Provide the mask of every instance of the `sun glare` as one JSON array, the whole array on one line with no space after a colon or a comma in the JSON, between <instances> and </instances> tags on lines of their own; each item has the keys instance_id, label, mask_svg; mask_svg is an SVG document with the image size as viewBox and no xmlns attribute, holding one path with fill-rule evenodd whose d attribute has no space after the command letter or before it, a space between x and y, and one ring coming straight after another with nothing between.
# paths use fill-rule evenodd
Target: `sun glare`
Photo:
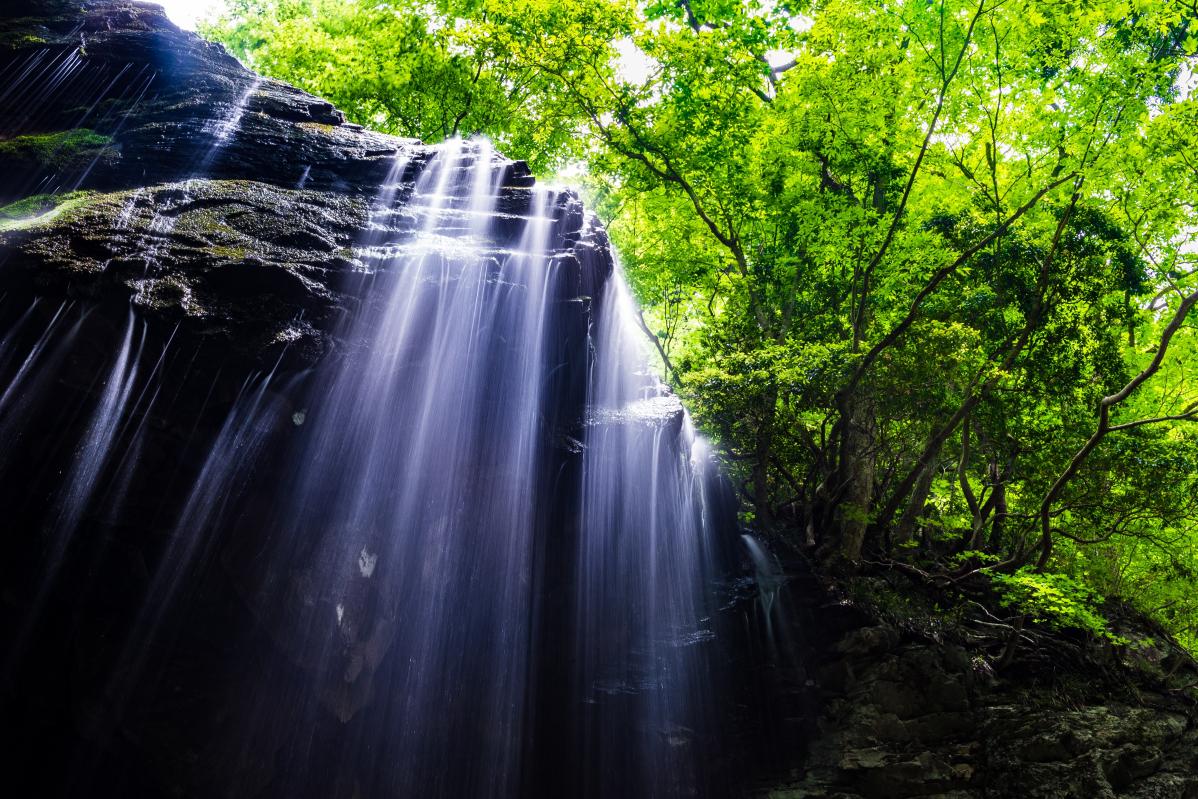
<instances>
[{"instance_id":1,"label":"sun glare","mask_svg":"<svg viewBox=\"0 0 1198 799\"><path fill-rule=\"evenodd\" d=\"M199 22L213 16L222 9L224 5L223 0L157 0L164 8L169 18L179 27L193 31Z\"/></svg>"}]
</instances>

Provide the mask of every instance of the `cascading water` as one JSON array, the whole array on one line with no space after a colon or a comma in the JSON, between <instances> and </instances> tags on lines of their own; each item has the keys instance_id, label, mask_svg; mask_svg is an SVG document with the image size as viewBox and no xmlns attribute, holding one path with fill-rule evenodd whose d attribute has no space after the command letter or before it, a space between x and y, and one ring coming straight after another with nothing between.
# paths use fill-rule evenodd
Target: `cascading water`
<instances>
[{"instance_id":1,"label":"cascading water","mask_svg":"<svg viewBox=\"0 0 1198 799\"><path fill-rule=\"evenodd\" d=\"M62 107L76 109L71 123L75 129L100 128L119 132L132 112L137 108L152 86L155 76L144 64L138 67L126 64L107 69L88 68L85 60L75 49L56 52L50 49L40 49L0 70L0 103L7 111L0 123L0 140L27 128L37 129L47 112ZM97 156L79 163L68 163L65 168L43 173L38 169L28 173L7 174L0 189L0 198L14 198L42 193L67 192L78 188L85 182L101 157ZM61 142L52 154L57 158L69 148Z\"/></svg>"},{"instance_id":2,"label":"cascading water","mask_svg":"<svg viewBox=\"0 0 1198 799\"><path fill-rule=\"evenodd\" d=\"M730 525L706 504L707 456L678 403L650 372L621 275L580 241L581 207L572 194L505 183L512 164L496 157L486 142L451 141L438 148L401 148L375 200L349 292L359 299L338 326L343 349L311 367L265 369L239 381L193 366L199 356L171 334L150 335L131 312L124 324L93 330L88 311L68 304L8 313L0 423L11 424L53 439L58 479L46 475L26 516L40 519L43 570L26 627L36 631L82 614L64 586L83 585L82 605L100 588L89 574L122 551L122 524L141 512L164 532L131 588L121 626L105 631L107 656L91 668L95 697L81 727L96 744L72 761L71 793L95 793L123 727L153 725L157 707L185 684L223 710L199 755L213 795L513 797L521 796L656 797L725 796L730 789L720 761L724 669L714 656L718 581L725 572ZM178 436L179 462L161 474L152 428L168 415L193 419L191 432ZM50 410L55 373L81 384L70 407ZM192 630L210 629L212 617L224 624L219 658ZM149 211L133 193L115 223L121 230ZM111 354L80 364L74 353L83 337ZM12 469L37 460L38 441L18 451ZM160 253L148 242L142 250L149 276ZM20 682L20 662L8 664L8 678ZM51 586L59 591L44 614L41 606ZM240 120L253 85L232 114Z\"/></svg>"},{"instance_id":3,"label":"cascading water","mask_svg":"<svg viewBox=\"0 0 1198 799\"><path fill-rule=\"evenodd\" d=\"M790 642L780 641L778 636L785 635L789 620L784 616L785 604L778 601L786 583L786 576L776 557L767 551L760 541L752 535L746 534L741 537L753 568L761 616L765 626L765 641L770 648L772 657L777 658L790 654L794 646Z\"/></svg>"},{"instance_id":4,"label":"cascading water","mask_svg":"<svg viewBox=\"0 0 1198 799\"><path fill-rule=\"evenodd\" d=\"M268 532L255 551L234 556L257 565L243 578L251 605L306 674L288 693L307 723L283 732L282 746L294 765L295 791L312 779L304 765L325 760L311 751L310 728L321 713L331 712L347 724L362 712L376 762L360 767L365 747L330 757L339 773L364 770L376 790L393 795L515 795L518 788L531 642L532 583L539 509L534 499L541 480L547 333L560 272L548 258L554 195L535 190L511 250L501 247L493 231L499 169L486 146L468 147L454 141L437 153L393 208L386 187L365 253L372 261L371 290L383 297L346 323L364 347L324 374L315 375L288 474L275 490L290 498L260 522ZM265 707L259 716L267 726L276 721Z\"/></svg>"},{"instance_id":5,"label":"cascading water","mask_svg":"<svg viewBox=\"0 0 1198 799\"><path fill-rule=\"evenodd\" d=\"M704 456L680 406L649 371L642 333L635 327L633 301L618 274L605 285L598 321L583 462L582 535L577 562L578 591L574 637L578 656L577 691L587 704L580 757L587 765L575 789L578 796L627 796L643 785L654 796L692 796L703 783L701 756L715 750L715 734L713 668L703 644L712 639L712 587L717 576L691 460L692 452Z\"/></svg>"}]
</instances>

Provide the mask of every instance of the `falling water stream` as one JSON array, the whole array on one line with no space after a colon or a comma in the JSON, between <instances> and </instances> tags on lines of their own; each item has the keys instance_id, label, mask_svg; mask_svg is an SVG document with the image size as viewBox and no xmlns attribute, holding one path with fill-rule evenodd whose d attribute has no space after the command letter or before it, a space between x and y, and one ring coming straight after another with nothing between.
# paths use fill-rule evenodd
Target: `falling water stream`
<instances>
[{"instance_id":1,"label":"falling water stream","mask_svg":"<svg viewBox=\"0 0 1198 799\"><path fill-rule=\"evenodd\" d=\"M80 530L120 529L115 520L143 514L161 534L135 582L138 610L108 636L87 735L114 742L130 719L150 720L195 643L195 619L215 605L210 574L218 567L237 593L236 610L227 612L224 654L191 680L204 686L221 722L200 753L215 795L358 797L680 797L729 795L721 757L726 673L719 651L718 592L736 529L708 500L715 471L683 410L652 373L622 275L582 275L563 221L577 203L570 194L533 187L517 208L504 201L504 162L482 141L450 141L421 159L402 149L376 197L369 227L356 247L360 304L339 323L344 349L310 369L248 373L231 395L222 377L192 375L190 354L170 336L152 335L132 310L115 327L74 303L0 309L7 328L0 352L0 431L16 443L17 465L48 446L59 472L23 507L42 508L40 599L59 582L64 552L81 547L92 565L120 550L118 533L81 542ZM176 501L139 496L134 487L154 448L147 429L172 408L198 421L177 443L198 467L175 466L159 483ZM49 407L57 375L85 338L108 350L72 371L91 383L69 407ZM81 796L103 770L104 747L76 761L73 783ZM233 136L252 86L215 138ZM214 412L224 420L207 439L195 430ZM36 600L29 625L51 624ZM25 447L21 430L42 437Z\"/></svg>"}]
</instances>

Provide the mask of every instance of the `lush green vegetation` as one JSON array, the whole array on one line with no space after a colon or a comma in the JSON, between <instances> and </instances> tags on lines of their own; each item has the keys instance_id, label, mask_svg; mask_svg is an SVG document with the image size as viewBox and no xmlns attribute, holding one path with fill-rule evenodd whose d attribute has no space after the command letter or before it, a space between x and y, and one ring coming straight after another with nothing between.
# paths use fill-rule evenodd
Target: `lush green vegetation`
<instances>
[{"instance_id":1,"label":"lush green vegetation","mask_svg":"<svg viewBox=\"0 0 1198 799\"><path fill-rule=\"evenodd\" d=\"M759 2L755 0L576 0L442 0L436 4L372 0L232 0L230 14L209 31L256 68L327 96L365 125L426 138L484 133L541 170L583 162L591 203L609 224L668 376L716 443L743 490L754 526L833 563L905 558L952 577L985 568L1027 612L1098 630L1091 593L1130 600L1155 616L1192 648L1198 641L1198 301L1198 98L1187 91L1198 63L1198 10L1192 0L1100 0L1089 3L1000 0Z\"/></svg>"},{"instance_id":2,"label":"lush green vegetation","mask_svg":"<svg viewBox=\"0 0 1198 799\"><path fill-rule=\"evenodd\" d=\"M63 213L83 207L95 195L89 191L76 191L65 194L41 194L28 197L0 208L0 232L19 230L53 220Z\"/></svg>"},{"instance_id":3,"label":"lush green vegetation","mask_svg":"<svg viewBox=\"0 0 1198 799\"><path fill-rule=\"evenodd\" d=\"M45 134L24 135L0 141L0 159L9 160L16 163L31 163L46 168L60 169L77 168L102 155L111 143L111 138L84 128Z\"/></svg>"}]
</instances>

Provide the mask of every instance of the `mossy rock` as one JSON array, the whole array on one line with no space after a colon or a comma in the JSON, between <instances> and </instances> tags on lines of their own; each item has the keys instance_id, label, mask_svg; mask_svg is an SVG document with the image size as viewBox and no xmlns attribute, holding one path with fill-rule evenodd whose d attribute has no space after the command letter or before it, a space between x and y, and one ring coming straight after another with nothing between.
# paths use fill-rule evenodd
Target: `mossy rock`
<instances>
[{"instance_id":1,"label":"mossy rock","mask_svg":"<svg viewBox=\"0 0 1198 799\"><path fill-rule=\"evenodd\" d=\"M62 195L40 194L23 199L0 208L0 232L29 229L61 219L63 215L83 207L96 195L91 191L78 191Z\"/></svg>"},{"instance_id":2,"label":"mossy rock","mask_svg":"<svg viewBox=\"0 0 1198 799\"><path fill-rule=\"evenodd\" d=\"M97 158L116 154L111 138L86 128L40 134L23 135L0 141L0 166L11 168L21 168L59 171L76 169L84 167Z\"/></svg>"},{"instance_id":3,"label":"mossy rock","mask_svg":"<svg viewBox=\"0 0 1198 799\"><path fill-rule=\"evenodd\" d=\"M252 359L285 344L294 363L311 363L332 348L331 325L355 299L345 292L362 266L353 257L353 247L369 224L368 202L365 198L312 190L288 189L255 181L194 179L132 189L29 197L0 208L0 252L7 252L6 268L0 271L0 292L34 292L40 296L87 298L93 302L131 303L146 317L180 325L199 335L223 338Z\"/></svg>"},{"instance_id":4,"label":"mossy rock","mask_svg":"<svg viewBox=\"0 0 1198 799\"><path fill-rule=\"evenodd\" d=\"M44 35L24 27L16 27L0 25L0 48L19 49L35 47L46 44L48 40Z\"/></svg>"}]
</instances>

